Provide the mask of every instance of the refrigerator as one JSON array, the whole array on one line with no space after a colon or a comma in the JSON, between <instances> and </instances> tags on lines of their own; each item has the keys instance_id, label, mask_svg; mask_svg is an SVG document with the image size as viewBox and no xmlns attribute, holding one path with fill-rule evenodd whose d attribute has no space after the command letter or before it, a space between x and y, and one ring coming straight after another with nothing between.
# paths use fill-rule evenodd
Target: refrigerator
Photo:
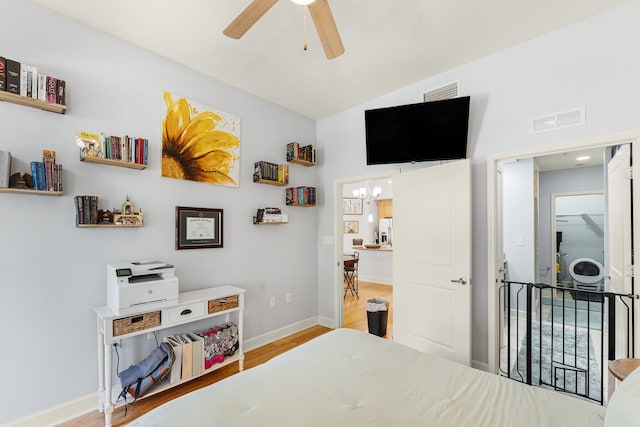
<instances>
[{"instance_id":1,"label":"refrigerator","mask_svg":"<svg viewBox=\"0 0 640 427\"><path fill-rule=\"evenodd\" d=\"M391 245L392 241L392 218L379 219L379 243L382 245Z\"/></svg>"}]
</instances>

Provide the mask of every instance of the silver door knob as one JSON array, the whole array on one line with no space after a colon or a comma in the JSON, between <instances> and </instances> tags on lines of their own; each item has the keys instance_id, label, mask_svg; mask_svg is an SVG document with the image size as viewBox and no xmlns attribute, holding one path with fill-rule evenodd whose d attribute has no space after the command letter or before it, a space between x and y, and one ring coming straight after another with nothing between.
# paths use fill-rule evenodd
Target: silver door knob
<instances>
[{"instance_id":1,"label":"silver door knob","mask_svg":"<svg viewBox=\"0 0 640 427\"><path fill-rule=\"evenodd\" d=\"M458 278L460 279L452 279L451 282L454 283L458 283L464 285L468 282L462 277Z\"/></svg>"}]
</instances>

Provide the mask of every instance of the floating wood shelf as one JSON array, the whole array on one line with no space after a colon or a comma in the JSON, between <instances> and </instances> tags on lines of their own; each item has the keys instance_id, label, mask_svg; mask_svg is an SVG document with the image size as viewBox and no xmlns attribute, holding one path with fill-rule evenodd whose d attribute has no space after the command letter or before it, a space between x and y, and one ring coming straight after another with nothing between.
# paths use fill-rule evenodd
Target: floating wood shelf
<instances>
[{"instance_id":1,"label":"floating wood shelf","mask_svg":"<svg viewBox=\"0 0 640 427\"><path fill-rule=\"evenodd\" d=\"M0 193L17 193L34 195L51 196L62 196L65 192L57 191L53 191L35 190L31 189L11 188L0 188Z\"/></svg>"},{"instance_id":2,"label":"floating wood shelf","mask_svg":"<svg viewBox=\"0 0 640 427\"><path fill-rule=\"evenodd\" d=\"M60 114L65 114L66 110L66 105L56 104L41 100L11 93L3 91L0 91L0 100L3 101L34 108L52 112Z\"/></svg>"},{"instance_id":3,"label":"floating wood shelf","mask_svg":"<svg viewBox=\"0 0 640 427\"><path fill-rule=\"evenodd\" d=\"M283 186L288 185L288 182L284 182L268 180L261 179L253 182L277 186Z\"/></svg>"},{"instance_id":4,"label":"floating wood shelf","mask_svg":"<svg viewBox=\"0 0 640 427\"><path fill-rule=\"evenodd\" d=\"M101 164L129 168L141 170L146 169L148 165L119 160L108 159L97 157L85 156L81 156L80 160L84 162Z\"/></svg>"},{"instance_id":5,"label":"floating wood shelf","mask_svg":"<svg viewBox=\"0 0 640 427\"><path fill-rule=\"evenodd\" d=\"M81 228L111 228L142 227L145 225L143 224L76 224L76 227Z\"/></svg>"},{"instance_id":6,"label":"floating wood shelf","mask_svg":"<svg viewBox=\"0 0 640 427\"><path fill-rule=\"evenodd\" d=\"M287 160L288 162L297 164L309 167L311 166L315 166L315 162L308 161L300 159L295 158Z\"/></svg>"},{"instance_id":7,"label":"floating wood shelf","mask_svg":"<svg viewBox=\"0 0 640 427\"><path fill-rule=\"evenodd\" d=\"M317 205L313 204L303 204L291 203L287 203L286 206L291 206L308 207L313 207Z\"/></svg>"}]
</instances>

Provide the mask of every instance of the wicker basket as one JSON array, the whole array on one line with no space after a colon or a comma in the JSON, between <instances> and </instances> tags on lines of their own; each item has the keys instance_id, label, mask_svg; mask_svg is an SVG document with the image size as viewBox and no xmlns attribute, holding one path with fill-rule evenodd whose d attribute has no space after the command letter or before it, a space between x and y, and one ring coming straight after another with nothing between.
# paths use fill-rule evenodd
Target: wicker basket
<instances>
[{"instance_id":1,"label":"wicker basket","mask_svg":"<svg viewBox=\"0 0 640 427\"><path fill-rule=\"evenodd\" d=\"M161 320L160 311L156 311L132 316L115 320L113 322L113 336L119 336L155 327L160 326Z\"/></svg>"},{"instance_id":2,"label":"wicker basket","mask_svg":"<svg viewBox=\"0 0 640 427\"><path fill-rule=\"evenodd\" d=\"M239 305L238 301L239 301L238 295L235 295L227 297L208 301L208 312L209 314L222 311L229 310L227 309L237 308Z\"/></svg>"}]
</instances>

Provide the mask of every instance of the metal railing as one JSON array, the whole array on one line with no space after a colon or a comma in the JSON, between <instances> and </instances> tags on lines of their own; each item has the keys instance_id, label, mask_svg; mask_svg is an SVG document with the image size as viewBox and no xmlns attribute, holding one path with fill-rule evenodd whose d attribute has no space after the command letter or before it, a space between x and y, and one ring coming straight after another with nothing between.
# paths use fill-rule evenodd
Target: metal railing
<instances>
[{"instance_id":1,"label":"metal railing","mask_svg":"<svg viewBox=\"0 0 640 427\"><path fill-rule=\"evenodd\" d=\"M624 346L624 357L634 357L635 314L635 295L622 294L553 286L545 284L503 281L500 290L501 329L500 338L500 374L520 382L543 387L574 395L604 404L606 361L616 359L616 340L621 340L619 347Z\"/></svg>"}]
</instances>

